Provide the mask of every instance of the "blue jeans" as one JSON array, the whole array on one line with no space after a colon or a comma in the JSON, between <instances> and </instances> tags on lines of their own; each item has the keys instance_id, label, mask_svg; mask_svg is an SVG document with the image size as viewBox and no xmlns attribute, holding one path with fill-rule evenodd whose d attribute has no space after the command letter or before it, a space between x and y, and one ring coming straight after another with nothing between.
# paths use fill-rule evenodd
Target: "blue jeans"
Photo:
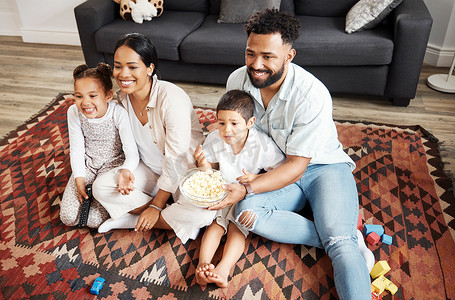
<instances>
[{"instance_id":1,"label":"blue jeans","mask_svg":"<svg viewBox=\"0 0 455 300\"><path fill-rule=\"evenodd\" d=\"M246 197L236 205L236 219L239 224L245 215L254 216L250 219L252 226L242 226L257 234L274 241L283 243L302 244L323 248L331 259L334 271L335 286L340 299L371 299L370 277L363 257L360 252L357 242L356 227L359 210L358 196L355 181L348 164L343 163L323 165L309 165L301 179L295 183L278 190ZM314 222L303 217L297 213L304 207L308 200L313 212Z\"/></svg>"}]
</instances>

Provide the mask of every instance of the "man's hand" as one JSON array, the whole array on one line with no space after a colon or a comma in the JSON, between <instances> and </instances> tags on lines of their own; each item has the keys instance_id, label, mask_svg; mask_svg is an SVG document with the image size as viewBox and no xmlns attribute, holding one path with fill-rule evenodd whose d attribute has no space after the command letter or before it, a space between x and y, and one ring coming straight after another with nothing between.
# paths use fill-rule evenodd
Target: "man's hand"
<instances>
[{"instance_id":1,"label":"man's hand","mask_svg":"<svg viewBox=\"0 0 455 300\"><path fill-rule=\"evenodd\" d=\"M135 178L133 174L127 169L121 169L118 178L118 191L123 195L127 195L132 191L134 190L134 184Z\"/></svg>"},{"instance_id":2,"label":"man's hand","mask_svg":"<svg viewBox=\"0 0 455 300\"><path fill-rule=\"evenodd\" d=\"M243 185L236 183L235 183L227 185L223 185L223 188L229 192L227 196L223 201L219 203L209 207L208 210L218 210L232 205L238 202L244 198L246 194L246 189Z\"/></svg>"},{"instance_id":3,"label":"man's hand","mask_svg":"<svg viewBox=\"0 0 455 300\"><path fill-rule=\"evenodd\" d=\"M83 200L84 199L88 199L88 196L86 192L85 179L85 177L79 177L75 178L75 181L78 193L78 197L81 204L82 204Z\"/></svg>"},{"instance_id":4,"label":"man's hand","mask_svg":"<svg viewBox=\"0 0 455 300\"><path fill-rule=\"evenodd\" d=\"M200 170L205 171L212 168L212 166L206 159L201 145L199 145L196 149L193 155L196 161L197 165Z\"/></svg>"},{"instance_id":5,"label":"man's hand","mask_svg":"<svg viewBox=\"0 0 455 300\"><path fill-rule=\"evenodd\" d=\"M254 174L250 173L243 168L242 171L245 174L241 176L236 178L237 181L242 184L249 183L261 176L260 174Z\"/></svg>"},{"instance_id":6,"label":"man's hand","mask_svg":"<svg viewBox=\"0 0 455 300\"><path fill-rule=\"evenodd\" d=\"M159 218L160 212L156 209L152 207L149 207L142 212L135 227L135 231L144 232L153 228Z\"/></svg>"}]
</instances>

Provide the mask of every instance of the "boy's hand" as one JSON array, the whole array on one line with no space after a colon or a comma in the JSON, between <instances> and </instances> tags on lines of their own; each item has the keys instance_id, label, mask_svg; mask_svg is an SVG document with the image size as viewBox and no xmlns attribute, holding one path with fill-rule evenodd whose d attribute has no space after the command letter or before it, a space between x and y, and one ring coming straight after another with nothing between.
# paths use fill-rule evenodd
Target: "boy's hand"
<instances>
[{"instance_id":1,"label":"boy's hand","mask_svg":"<svg viewBox=\"0 0 455 300\"><path fill-rule=\"evenodd\" d=\"M199 169L200 169L203 171L205 171L212 168L211 164L206 159L201 145L199 145L196 149L193 155L196 161L196 163Z\"/></svg>"},{"instance_id":2,"label":"boy's hand","mask_svg":"<svg viewBox=\"0 0 455 300\"><path fill-rule=\"evenodd\" d=\"M88 196L86 192L85 179L84 177L79 177L75 178L75 181L78 193L78 197L81 204L82 204L83 200L84 199L88 199Z\"/></svg>"},{"instance_id":3,"label":"boy's hand","mask_svg":"<svg viewBox=\"0 0 455 300\"><path fill-rule=\"evenodd\" d=\"M118 181L118 191L123 195L127 195L132 191L134 190L134 184L135 178L132 172L127 169L121 169L119 174Z\"/></svg>"},{"instance_id":4,"label":"boy's hand","mask_svg":"<svg viewBox=\"0 0 455 300\"><path fill-rule=\"evenodd\" d=\"M144 232L153 228L159 218L160 212L156 209L152 207L149 207L142 212L135 227L135 231Z\"/></svg>"},{"instance_id":5,"label":"boy's hand","mask_svg":"<svg viewBox=\"0 0 455 300\"><path fill-rule=\"evenodd\" d=\"M236 178L237 181L242 184L247 183L249 183L254 180L261 176L260 174L254 174L250 173L243 168L242 170L244 174L245 175L240 176Z\"/></svg>"}]
</instances>

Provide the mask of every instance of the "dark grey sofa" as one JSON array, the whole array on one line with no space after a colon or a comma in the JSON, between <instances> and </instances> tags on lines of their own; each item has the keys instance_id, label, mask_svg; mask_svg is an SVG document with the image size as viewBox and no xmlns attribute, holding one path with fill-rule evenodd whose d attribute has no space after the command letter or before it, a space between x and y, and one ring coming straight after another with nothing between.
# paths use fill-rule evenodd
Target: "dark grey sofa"
<instances>
[{"instance_id":1,"label":"dark grey sofa","mask_svg":"<svg viewBox=\"0 0 455 300\"><path fill-rule=\"evenodd\" d=\"M405 0L378 26L369 30L348 34L344 30L346 13L358 0L282 0L280 10L287 11L293 14L301 21L302 27L301 37L297 40L294 46L297 52L294 62L300 65L312 73L324 83L332 93L342 93L380 96L392 99L393 105L407 106L415 93L432 23L432 19L423 0ZM113 64L113 51L115 43L121 35L131 32L140 32L151 38L157 49L160 61L159 70L161 77L167 80L225 84L229 74L244 63L244 52L247 38L243 28L244 24L217 23L221 0L165 0L163 14L149 22L139 24L121 19L119 13L119 5L110 0L89 0L75 7L75 14L85 60L89 66L95 66L99 61Z\"/></svg>"}]
</instances>

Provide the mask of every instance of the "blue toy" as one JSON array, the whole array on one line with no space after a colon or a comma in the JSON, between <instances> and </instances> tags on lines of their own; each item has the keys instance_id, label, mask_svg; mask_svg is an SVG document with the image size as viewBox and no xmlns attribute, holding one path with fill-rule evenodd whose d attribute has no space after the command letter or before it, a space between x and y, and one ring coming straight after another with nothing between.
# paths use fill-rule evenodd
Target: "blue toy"
<instances>
[{"instance_id":1,"label":"blue toy","mask_svg":"<svg viewBox=\"0 0 455 300\"><path fill-rule=\"evenodd\" d=\"M96 295L98 295L104 283L105 279L101 277L97 277L99 278L96 278L90 290L90 293Z\"/></svg>"},{"instance_id":2,"label":"blue toy","mask_svg":"<svg viewBox=\"0 0 455 300\"><path fill-rule=\"evenodd\" d=\"M384 234L384 230L383 226L379 225L367 224L365 224L363 230L363 231L366 237L367 236L372 232L376 232L379 236L382 236Z\"/></svg>"},{"instance_id":3,"label":"blue toy","mask_svg":"<svg viewBox=\"0 0 455 300\"><path fill-rule=\"evenodd\" d=\"M386 234L383 234L382 237L382 242L386 244L391 245L392 243L392 237Z\"/></svg>"}]
</instances>

